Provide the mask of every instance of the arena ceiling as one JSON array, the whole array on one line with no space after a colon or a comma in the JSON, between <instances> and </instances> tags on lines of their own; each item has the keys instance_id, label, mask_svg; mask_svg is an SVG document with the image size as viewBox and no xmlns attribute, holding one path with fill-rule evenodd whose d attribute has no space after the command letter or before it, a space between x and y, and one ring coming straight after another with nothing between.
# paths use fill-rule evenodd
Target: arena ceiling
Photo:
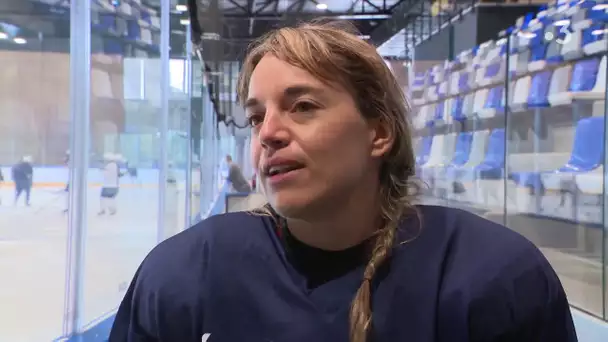
<instances>
[{"instance_id":1,"label":"arena ceiling","mask_svg":"<svg viewBox=\"0 0 608 342\"><path fill-rule=\"evenodd\" d=\"M192 8L196 8L196 17L190 17L194 30L202 32L200 36L204 50L210 53L204 57L214 60L234 60L239 58L249 42L253 39L274 28L320 17L330 18L340 20L348 20L355 24L361 33L363 38L371 39L372 33L384 24L392 15L395 9L409 2L418 2L422 0L188 0L182 4ZM387 34L383 37L376 36L373 42L385 41L398 31L384 30Z\"/></svg>"}]
</instances>

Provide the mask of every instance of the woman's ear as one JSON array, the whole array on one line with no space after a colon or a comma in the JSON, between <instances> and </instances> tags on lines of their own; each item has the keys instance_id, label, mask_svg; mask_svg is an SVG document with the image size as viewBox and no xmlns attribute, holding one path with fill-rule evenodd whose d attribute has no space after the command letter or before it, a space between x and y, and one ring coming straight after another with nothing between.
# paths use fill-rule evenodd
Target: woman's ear
<instances>
[{"instance_id":1,"label":"woman's ear","mask_svg":"<svg viewBox=\"0 0 608 342\"><path fill-rule=\"evenodd\" d=\"M372 157L379 158L384 156L388 154L392 147L395 139L394 135L394 131L389 124L385 120L381 119L372 119L369 124L370 124L370 132L371 154Z\"/></svg>"}]
</instances>

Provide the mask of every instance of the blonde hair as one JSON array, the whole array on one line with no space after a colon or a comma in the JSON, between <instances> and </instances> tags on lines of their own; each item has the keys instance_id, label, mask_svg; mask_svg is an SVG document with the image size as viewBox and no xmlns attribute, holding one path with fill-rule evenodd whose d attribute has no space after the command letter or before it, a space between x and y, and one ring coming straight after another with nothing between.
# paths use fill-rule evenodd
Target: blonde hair
<instances>
[{"instance_id":1,"label":"blonde hair","mask_svg":"<svg viewBox=\"0 0 608 342\"><path fill-rule=\"evenodd\" d=\"M244 61L238 84L239 101L244 102L247 98L250 78L256 66L265 55L270 54L292 65L305 70L320 80L328 83L336 82L348 89L355 100L359 110L365 118L383 120L391 132L394 139L393 146L384 159L380 172L381 198L381 214L385 226L376 233L372 254L364 271L364 279L352 302L350 313L350 342L363 342L367 340L372 324L371 299L371 283L377 270L390 256L396 240L399 223L406 215L413 214L419 216L415 206L411 204L409 195L410 181L415 172L415 159L412 144L409 121L410 107L394 76L374 47L358 37L353 27L342 22L326 22L316 21L293 27L280 28L267 34L252 44ZM275 215L266 208L254 211L260 214Z\"/></svg>"}]
</instances>

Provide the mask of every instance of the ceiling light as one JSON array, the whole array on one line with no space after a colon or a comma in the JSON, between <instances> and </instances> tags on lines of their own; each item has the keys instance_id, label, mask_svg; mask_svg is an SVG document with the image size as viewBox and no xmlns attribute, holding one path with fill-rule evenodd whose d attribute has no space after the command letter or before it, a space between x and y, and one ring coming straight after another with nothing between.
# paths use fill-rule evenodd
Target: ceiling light
<instances>
[{"instance_id":1,"label":"ceiling light","mask_svg":"<svg viewBox=\"0 0 608 342\"><path fill-rule=\"evenodd\" d=\"M327 4L322 3L318 3L316 6L317 9L322 10L326 10L328 8Z\"/></svg>"},{"instance_id":2,"label":"ceiling light","mask_svg":"<svg viewBox=\"0 0 608 342\"><path fill-rule=\"evenodd\" d=\"M28 42L23 38L17 37L13 39L14 43L19 44L25 44Z\"/></svg>"},{"instance_id":3,"label":"ceiling light","mask_svg":"<svg viewBox=\"0 0 608 342\"><path fill-rule=\"evenodd\" d=\"M0 32L0 39L6 39L8 38L8 34L4 33L5 32Z\"/></svg>"},{"instance_id":4,"label":"ceiling light","mask_svg":"<svg viewBox=\"0 0 608 342\"><path fill-rule=\"evenodd\" d=\"M175 7L177 11L182 12L186 12L188 9L189 8L185 5L176 5L176 7Z\"/></svg>"},{"instance_id":5,"label":"ceiling light","mask_svg":"<svg viewBox=\"0 0 608 342\"><path fill-rule=\"evenodd\" d=\"M188 19L181 19L180 22L180 24L186 26L190 24L190 20Z\"/></svg>"}]
</instances>

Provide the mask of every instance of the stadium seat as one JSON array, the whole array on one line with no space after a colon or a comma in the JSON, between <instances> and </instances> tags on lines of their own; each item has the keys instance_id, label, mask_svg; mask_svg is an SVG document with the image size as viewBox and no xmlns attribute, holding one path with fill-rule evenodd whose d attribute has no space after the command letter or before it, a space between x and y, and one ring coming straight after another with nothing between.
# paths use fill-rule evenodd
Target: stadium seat
<instances>
[{"instance_id":1,"label":"stadium seat","mask_svg":"<svg viewBox=\"0 0 608 342\"><path fill-rule=\"evenodd\" d=\"M605 96L605 90L607 59L605 55L601 60L597 57L580 61L575 64L572 73L568 89L567 91L551 94L549 100L552 106L565 105L570 105L573 101L582 100L603 100Z\"/></svg>"},{"instance_id":2,"label":"stadium seat","mask_svg":"<svg viewBox=\"0 0 608 342\"><path fill-rule=\"evenodd\" d=\"M438 135L434 137L429 158L425 164L421 168L421 178L427 180L433 180L437 169L439 169L449 165L453 158L455 150L456 133L449 133L442 135Z\"/></svg>"},{"instance_id":3,"label":"stadium seat","mask_svg":"<svg viewBox=\"0 0 608 342\"><path fill-rule=\"evenodd\" d=\"M446 176L452 168L458 168L465 164L468 160L470 155L473 133L469 132L461 132L456 136L453 156L449 164L440 166L435 168L433 177L434 185L434 189L436 192L443 190L449 190L451 187L451 181L446 182Z\"/></svg>"},{"instance_id":4,"label":"stadium seat","mask_svg":"<svg viewBox=\"0 0 608 342\"><path fill-rule=\"evenodd\" d=\"M549 105L548 96L549 86L551 78L552 72L549 70L548 70L535 74L532 78L529 95L527 101L527 108L535 108L548 107Z\"/></svg>"},{"instance_id":5,"label":"stadium seat","mask_svg":"<svg viewBox=\"0 0 608 342\"><path fill-rule=\"evenodd\" d=\"M482 118L488 118L496 116L497 113L502 113L504 108L504 99L503 101L504 93L504 86L499 85L489 89L484 108L477 112L477 115Z\"/></svg>"},{"instance_id":6,"label":"stadium seat","mask_svg":"<svg viewBox=\"0 0 608 342\"><path fill-rule=\"evenodd\" d=\"M575 177L576 185L580 192L584 194L600 196L604 196L604 187L603 183L604 173L604 168L602 164L600 166L589 172L578 174Z\"/></svg>"},{"instance_id":7,"label":"stadium seat","mask_svg":"<svg viewBox=\"0 0 608 342\"><path fill-rule=\"evenodd\" d=\"M451 117L453 121L462 121L466 119L466 115L463 112L464 97L460 96L457 96L450 99L450 106L449 104L450 112L450 117Z\"/></svg>"},{"instance_id":8,"label":"stadium seat","mask_svg":"<svg viewBox=\"0 0 608 342\"><path fill-rule=\"evenodd\" d=\"M570 25L567 29L569 30L569 38L565 39L565 37L559 37L564 40L561 44L561 54L566 61L578 59L584 55L583 48L583 31L590 26L590 22L587 20L582 20L575 18L577 16L573 16L572 21Z\"/></svg>"},{"instance_id":9,"label":"stadium seat","mask_svg":"<svg viewBox=\"0 0 608 342\"><path fill-rule=\"evenodd\" d=\"M462 175L466 174L468 171L473 170L484 161L486 148L488 143L489 130L479 130L472 133L470 152L466 163L462 165L451 165L447 171L446 177L452 181L459 181Z\"/></svg>"},{"instance_id":10,"label":"stadium seat","mask_svg":"<svg viewBox=\"0 0 608 342\"><path fill-rule=\"evenodd\" d=\"M474 117L474 104L476 92L469 92L464 96L462 108L462 113L465 117L470 118Z\"/></svg>"},{"instance_id":11,"label":"stadium seat","mask_svg":"<svg viewBox=\"0 0 608 342\"><path fill-rule=\"evenodd\" d=\"M481 88L476 91L474 97L472 112L473 115L478 116L480 112L482 112L485 106L486 101L488 96L489 90L488 88Z\"/></svg>"},{"instance_id":12,"label":"stadium seat","mask_svg":"<svg viewBox=\"0 0 608 342\"><path fill-rule=\"evenodd\" d=\"M567 163L560 168L551 172L542 173L541 176L543 187L546 189L558 190L562 189L562 184L564 180L572 180L575 174L589 172L603 164L604 144L604 117L590 117L579 120L576 126L573 146L570 159Z\"/></svg>"},{"instance_id":13,"label":"stadium seat","mask_svg":"<svg viewBox=\"0 0 608 342\"><path fill-rule=\"evenodd\" d=\"M421 138L418 142L418 145L416 157L416 164L421 166L422 165L423 165L428 161L430 153L433 140L433 135L428 135L430 136L425 136Z\"/></svg>"},{"instance_id":14,"label":"stadium seat","mask_svg":"<svg viewBox=\"0 0 608 342\"><path fill-rule=\"evenodd\" d=\"M411 82L410 89L413 92L417 92L425 89L425 82L426 78L424 77L424 73L416 73L413 82Z\"/></svg>"},{"instance_id":15,"label":"stadium seat","mask_svg":"<svg viewBox=\"0 0 608 342\"><path fill-rule=\"evenodd\" d=\"M516 112L523 111L527 109L528 97L530 90L532 78L531 76L527 76L517 79L514 88L512 101L509 105L511 111Z\"/></svg>"},{"instance_id":16,"label":"stadium seat","mask_svg":"<svg viewBox=\"0 0 608 342\"><path fill-rule=\"evenodd\" d=\"M546 66L546 60L545 60L547 49L547 45L544 40L545 25L542 20L535 19L528 27L529 37L526 45L528 46L530 52L530 56L528 66L528 71L532 72L537 71L543 70Z\"/></svg>"},{"instance_id":17,"label":"stadium seat","mask_svg":"<svg viewBox=\"0 0 608 342\"><path fill-rule=\"evenodd\" d=\"M560 105L559 101L555 100L562 94L568 91L570 80L572 68L572 64L567 64L563 66L556 69L552 75L548 93L548 101L550 106L554 107Z\"/></svg>"},{"instance_id":18,"label":"stadium seat","mask_svg":"<svg viewBox=\"0 0 608 342\"><path fill-rule=\"evenodd\" d=\"M485 72L484 76L479 84L479 85L483 86L487 86L494 85L501 82L504 82L505 74L504 65L506 64L502 61L498 61L489 65L485 68Z\"/></svg>"},{"instance_id":19,"label":"stadium seat","mask_svg":"<svg viewBox=\"0 0 608 342\"><path fill-rule=\"evenodd\" d=\"M501 177L504 164L505 138L505 129L496 129L489 133L486 131L479 131L479 135L473 137L472 149L471 155L467 163L460 167L453 167L449 173L452 179L463 182L470 182L479 179L496 179ZM487 142L487 146L482 147L482 145Z\"/></svg>"},{"instance_id":20,"label":"stadium seat","mask_svg":"<svg viewBox=\"0 0 608 342\"><path fill-rule=\"evenodd\" d=\"M582 35L583 52L587 55L593 55L608 51L608 31L607 27L608 21L608 14L606 11L606 4L602 3L600 7L599 4L592 6L588 5L586 19L589 23L589 26L583 30Z\"/></svg>"}]
</instances>

